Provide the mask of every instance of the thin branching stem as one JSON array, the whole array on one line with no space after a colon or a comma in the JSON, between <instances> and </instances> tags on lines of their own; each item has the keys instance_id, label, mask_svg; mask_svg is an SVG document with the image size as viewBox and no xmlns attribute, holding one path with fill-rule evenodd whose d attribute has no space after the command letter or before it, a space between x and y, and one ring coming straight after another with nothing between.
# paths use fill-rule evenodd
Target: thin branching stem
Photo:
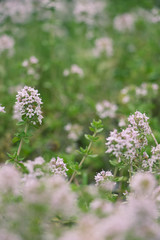
<instances>
[{"instance_id":1,"label":"thin branching stem","mask_svg":"<svg viewBox=\"0 0 160 240\"><path fill-rule=\"evenodd\" d=\"M87 151L87 152L83 157L81 161L78 166L80 168L87 157L93 143L93 141L91 141L88 146ZM75 170L71 177L69 181L69 183L71 183L75 177L77 173ZM93 135L93 137L95 137L97 133L96 130Z\"/></svg>"}]
</instances>

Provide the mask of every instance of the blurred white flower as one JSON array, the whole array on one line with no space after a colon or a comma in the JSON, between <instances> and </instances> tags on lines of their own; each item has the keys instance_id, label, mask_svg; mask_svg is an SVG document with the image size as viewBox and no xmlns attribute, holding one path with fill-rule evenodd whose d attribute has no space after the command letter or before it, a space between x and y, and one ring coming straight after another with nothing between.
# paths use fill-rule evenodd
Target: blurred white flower
<instances>
[{"instance_id":1,"label":"blurred white flower","mask_svg":"<svg viewBox=\"0 0 160 240\"><path fill-rule=\"evenodd\" d=\"M0 103L0 112L6 113L5 108L6 107L2 107Z\"/></svg>"},{"instance_id":2,"label":"blurred white flower","mask_svg":"<svg viewBox=\"0 0 160 240\"><path fill-rule=\"evenodd\" d=\"M123 32L129 30L133 30L135 21L136 20L134 15L129 13L124 13L126 14L119 15L114 18L113 24L115 29L121 32Z\"/></svg>"},{"instance_id":3,"label":"blurred white flower","mask_svg":"<svg viewBox=\"0 0 160 240\"><path fill-rule=\"evenodd\" d=\"M70 69L65 69L63 73L64 76L66 77L70 75L71 74L76 74L81 77L85 76L84 75L84 72L83 71L78 65L74 64L72 65L71 65Z\"/></svg>"},{"instance_id":4,"label":"blurred white flower","mask_svg":"<svg viewBox=\"0 0 160 240\"><path fill-rule=\"evenodd\" d=\"M156 183L155 179L153 175L149 173L143 173L139 172L141 173L136 173L132 178L130 184L131 190L135 192L138 195L136 196L146 195L150 195L153 191L156 185Z\"/></svg>"},{"instance_id":5,"label":"blurred white flower","mask_svg":"<svg viewBox=\"0 0 160 240\"><path fill-rule=\"evenodd\" d=\"M95 57L100 57L102 53L103 53L107 54L105 55L109 57L113 55L113 43L112 39L107 37L103 37L103 38L96 39L95 44L95 46L93 50L93 53Z\"/></svg>"},{"instance_id":6,"label":"blurred white flower","mask_svg":"<svg viewBox=\"0 0 160 240\"><path fill-rule=\"evenodd\" d=\"M0 54L6 51L10 57L12 54L13 56L14 46L15 43L13 38L5 34L1 36L0 37Z\"/></svg>"},{"instance_id":7,"label":"blurred white flower","mask_svg":"<svg viewBox=\"0 0 160 240\"><path fill-rule=\"evenodd\" d=\"M64 128L68 133L68 139L70 139L76 141L79 139L82 134L82 126L81 126L78 124L74 124L68 123Z\"/></svg>"},{"instance_id":8,"label":"blurred white flower","mask_svg":"<svg viewBox=\"0 0 160 240\"><path fill-rule=\"evenodd\" d=\"M106 100L103 101L96 104L96 110L99 117L103 119L108 117L111 118L115 118L117 109L118 109L117 105L114 104Z\"/></svg>"}]
</instances>

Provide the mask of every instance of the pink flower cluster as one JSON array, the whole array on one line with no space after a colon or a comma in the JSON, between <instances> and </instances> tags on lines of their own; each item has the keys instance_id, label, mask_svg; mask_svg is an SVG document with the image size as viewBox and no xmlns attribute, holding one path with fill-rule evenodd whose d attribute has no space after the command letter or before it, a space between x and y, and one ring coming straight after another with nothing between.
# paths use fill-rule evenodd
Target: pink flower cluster
<instances>
[{"instance_id":1,"label":"pink flower cluster","mask_svg":"<svg viewBox=\"0 0 160 240\"><path fill-rule=\"evenodd\" d=\"M52 158L49 164L48 163L49 168L53 174L60 175L67 177L67 174L66 173L68 170L65 163L64 162L62 158L58 157L57 156L57 161L56 158Z\"/></svg>"},{"instance_id":2,"label":"pink flower cluster","mask_svg":"<svg viewBox=\"0 0 160 240\"><path fill-rule=\"evenodd\" d=\"M147 138L146 136L151 133L151 131L148 122L148 117L146 117L146 115L136 111L134 115L130 115L128 119L129 123L130 123L126 129L123 129L119 134L116 129L110 133L110 136L106 139L107 141L106 145L107 147L107 153L111 153L117 158L118 158L119 162L123 159L127 160L132 161L138 156L138 150L140 150L145 146L148 144Z\"/></svg>"},{"instance_id":3,"label":"pink flower cluster","mask_svg":"<svg viewBox=\"0 0 160 240\"><path fill-rule=\"evenodd\" d=\"M41 106L42 102L40 97L39 96L38 90L35 90L34 88L27 86L26 86L20 91L19 91L16 97L16 101L14 109L15 109L15 111L14 115L19 117L24 118L28 121L35 125L37 123L42 123L43 116L42 115ZM20 120L19 118L18 120Z\"/></svg>"}]
</instances>

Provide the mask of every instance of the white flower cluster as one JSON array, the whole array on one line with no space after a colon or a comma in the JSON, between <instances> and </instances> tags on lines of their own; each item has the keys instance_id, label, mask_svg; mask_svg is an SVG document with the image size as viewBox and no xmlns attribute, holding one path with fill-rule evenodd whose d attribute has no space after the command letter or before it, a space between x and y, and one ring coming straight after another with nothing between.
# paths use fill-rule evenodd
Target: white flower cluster
<instances>
[{"instance_id":1,"label":"white flower cluster","mask_svg":"<svg viewBox=\"0 0 160 240\"><path fill-rule=\"evenodd\" d=\"M126 14L119 15L114 18L114 20L113 24L115 29L121 32L133 30L135 21L135 17L134 15L129 13L124 13Z\"/></svg>"},{"instance_id":2,"label":"white flower cluster","mask_svg":"<svg viewBox=\"0 0 160 240\"><path fill-rule=\"evenodd\" d=\"M110 118L114 118L116 116L116 112L118 108L117 105L114 104L106 100L103 101L96 104L96 110L99 117L103 119L108 117Z\"/></svg>"},{"instance_id":3,"label":"white flower cluster","mask_svg":"<svg viewBox=\"0 0 160 240\"><path fill-rule=\"evenodd\" d=\"M92 194L93 199L89 205L87 213L77 209L77 193L71 190L68 184L63 177L59 175L55 175L51 177L45 176L42 178L29 179L22 183L20 172L11 165L6 165L0 168L0 206L1 210L0 223L0 239L15 240L30 239L30 236L36 238L40 232L42 239L49 240L53 239L60 240L86 240L90 239L95 240L126 239L126 235L130 237L128 239L156 240L160 239L159 224L160 210L160 189L153 175L147 172L143 173L139 172L132 176L129 185L131 192L127 194L127 200L114 203L105 199L97 190L94 195ZM76 216L76 221L72 227L67 227L64 223L59 228L59 221L66 223L70 222ZM108 179L112 178L112 173L103 171L101 175ZM33 227L30 220L34 222L34 229L39 229L33 233ZM37 158L37 163L41 163L44 161L40 158ZM76 214L79 213L78 220ZM88 195L90 193L88 187ZM59 234L54 234L55 232ZM53 230L54 223L54 232Z\"/></svg>"},{"instance_id":4,"label":"white flower cluster","mask_svg":"<svg viewBox=\"0 0 160 240\"><path fill-rule=\"evenodd\" d=\"M146 168L148 166L149 167L149 171L152 172L152 169L155 163L160 160L160 145L159 143L156 147L152 147L151 153L153 154L151 156L146 163Z\"/></svg>"},{"instance_id":5,"label":"white flower cluster","mask_svg":"<svg viewBox=\"0 0 160 240\"><path fill-rule=\"evenodd\" d=\"M57 159L55 158L53 158L49 161L51 162L45 162L45 161L42 156L35 158L34 161L29 160L24 163L24 164L27 169L29 173L24 175L24 176L23 180L25 181L28 179L34 179L38 177L39 178L45 176L56 175L60 175L66 177L67 177L67 175L66 173L68 170L65 163L64 162L62 158L57 157Z\"/></svg>"},{"instance_id":6,"label":"white flower cluster","mask_svg":"<svg viewBox=\"0 0 160 240\"><path fill-rule=\"evenodd\" d=\"M149 92L148 86L147 83L142 83L140 87L136 87L136 95L139 96L147 96ZM151 87L154 93L158 93L157 92L159 88L158 84L152 84Z\"/></svg>"},{"instance_id":7,"label":"white flower cluster","mask_svg":"<svg viewBox=\"0 0 160 240\"><path fill-rule=\"evenodd\" d=\"M104 201L97 199L90 203L91 209L98 209L104 212L103 213L102 217L98 217L99 215L95 215L92 211L88 214L83 215L78 222L76 226L64 233L60 240L69 240L73 239L79 240L83 239L84 240L90 239L95 240L102 239L100 240L105 240L140 239L144 240L146 239L150 240L152 239L156 240L160 239L159 226L158 219L159 215L158 206L156 203L157 200L160 195L160 192L158 188L155 189L155 181L154 177L149 174L138 173L131 179L131 190L133 190L128 197L128 200L124 202L119 202L115 204L106 205L107 201ZM107 213L106 216L104 214Z\"/></svg>"},{"instance_id":8,"label":"white flower cluster","mask_svg":"<svg viewBox=\"0 0 160 240\"><path fill-rule=\"evenodd\" d=\"M159 85L155 83L153 84L145 83L145 82L143 83L139 86L130 86L126 87L121 90L122 98L121 100L123 104L125 104L129 102L130 101L131 103L132 98L141 99L142 97L145 98L143 97L151 98L155 97L158 93Z\"/></svg>"},{"instance_id":9,"label":"white flower cluster","mask_svg":"<svg viewBox=\"0 0 160 240\"><path fill-rule=\"evenodd\" d=\"M21 120L23 117L30 122L35 125L37 123L42 123L42 118L43 118L42 114L41 107L42 102L40 97L38 91L31 87L27 86L26 86L20 91L19 91L16 97L16 101L14 109L15 110L14 114L14 118L17 118L18 121L20 116Z\"/></svg>"},{"instance_id":10,"label":"white flower cluster","mask_svg":"<svg viewBox=\"0 0 160 240\"><path fill-rule=\"evenodd\" d=\"M49 17L49 9L52 8L53 3L49 0L43 0L39 1L35 0L6 0L4 1L0 1L0 22L2 22L3 24L4 21L9 19L11 22L17 24L15 23L21 24L26 22L31 18L32 14L36 12L41 19L44 19L47 11L47 17Z\"/></svg>"},{"instance_id":11,"label":"white flower cluster","mask_svg":"<svg viewBox=\"0 0 160 240\"><path fill-rule=\"evenodd\" d=\"M98 185L106 180L108 180L109 177L113 177L113 173L112 175L111 171L105 171L103 170L95 176L96 185Z\"/></svg>"},{"instance_id":12,"label":"white flower cluster","mask_svg":"<svg viewBox=\"0 0 160 240\"><path fill-rule=\"evenodd\" d=\"M145 172L147 173L143 173L139 172L141 173L136 173L132 178L130 183L130 187L132 191L133 191L138 195L136 196L145 195L150 195L153 191L156 185L156 182L154 176L152 174Z\"/></svg>"},{"instance_id":13,"label":"white flower cluster","mask_svg":"<svg viewBox=\"0 0 160 240\"><path fill-rule=\"evenodd\" d=\"M160 13L159 8L153 7L155 8L153 8L150 10L149 11L144 9L140 8L138 12L138 16L141 18L143 15L143 18L146 22L146 20L151 23L155 24L160 22Z\"/></svg>"},{"instance_id":14,"label":"white flower cluster","mask_svg":"<svg viewBox=\"0 0 160 240\"><path fill-rule=\"evenodd\" d=\"M32 0L22 0L24 1L18 0L5 0L0 2L0 7L1 21L3 21L8 18L14 23L23 23L27 21L31 14L33 10L33 7Z\"/></svg>"},{"instance_id":15,"label":"white flower cluster","mask_svg":"<svg viewBox=\"0 0 160 240\"><path fill-rule=\"evenodd\" d=\"M13 38L5 34L1 36L0 37L0 54L4 52L8 52L6 53L10 56L13 55L14 51L14 45L15 43Z\"/></svg>"},{"instance_id":16,"label":"white flower cluster","mask_svg":"<svg viewBox=\"0 0 160 240\"><path fill-rule=\"evenodd\" d=\"M146 146L148 142L146 136L151 133L151 131L148 122L148 117L146 117L146 115L141 113L137 111L134 115L129 116L128 120L130 124L129 124L127 128L122 130L119 134L116 129L110 133L110 136L106 139L107 141L106 145L108 149L107 149L106 153L112 153L120 161L123 159L133 161L138 156L137 153L137 149L141 150L144 146Z\"/></svg>"},{"instance_id":17,"label":"white flower cluster","mask_svg":"<svg viewBox=\"0 0 160 240\"><path fill-rule=\"evenodd\" d=\"M21 178L20 174L13 166L9 165L5 165L0 167L0 193L12 192L14 194L18 194L19 192L19 188L20 176Z\"/></svg>"},{"instance_id":18,"label":"white flower cluster","mask_svg":"<svg viewBox=\"0 0 160 240\"><path fill-rule=\"evenodd\" d=\"M96 186L98 186L105 190L106 191L113 191L115 184L116 183L112 181L113 176L111 172L112 171L105 171L103 170L95 176Z\"/></svg>"},{"instance_id":19,"label":"white flower cluster","mask_svg":"<svg viewBox=\"0 0 160 240\"><path fill-rule=\"evenodd\" d=\"M78 65L74 64L72 65L71 65L70 69L65 69L63 73L64 76L66 77L70 75L71 74L76 74L81 77L85 76L84 75L84 72L83 71Z\"/></svg>"},{"instance_id":20,"label":"white flower cluster","mask_svg":"<svg viewBox=\"0 0 160 240\"><path fill-rule=\"evenodd\" d=\"M151 134L151 130L148 123L149 118L145 115L145 113L142 114L142 113L138 111L137 110L134 114L129 116L128 118L128 122L130 123L129 127L131 127L136 131L146 136L147 135Z\"/></svg>"},{"instance_id":21,"label":"white flower cluster","mask_svg":"<svg viewBox=\"0 0 160 240\"><path fill-rule=\"evenodd\" d=\"M32 76L36 79L39 79L39 74L37 72L36 68L39 61L35 56L31 56L28 60L24 60L22 64L23 67L26 68L27 72L28 75Z\"/></svg>"},{"instance_id":22,"label":"white flower cluster","mask_svg":"<svg viewBox=\"0 0 160 240\"><path fill-rule=\"evenodd\" d=\"M81 126L78 124L74 124L68 123L64 128L68 133L68 139L70 139L74 141L77 141L80 137L82 134L82 126Z\"/></svg>"},{"instance_id":23,"label":"white flower cluster","mask_svg":"<svg viewBox=\"0 0 160 240\"><path fill-rule=\"evenodd\" d=\"M96 39L95 44L95 46L93 50L93 55L96 57L100 57L102 53L107 54L105 55L109 57L113 55L113 42L111 38L107 37L103 37L103 38Z\"/></svg>"},{"instance_id":24,"label":"white flower cluster","mask_svg":"<svg viewBox=\"0 0 160 240\"><path fill-rule=\"evenodd\" d=\"M52 158L49 164L48 163L49 168L53 174L60 175L67 177L67 174L66 173L68 170L65 163L64 162L62 158L57 157L57 160L56 158Z\"/></svg>"},{"instance_id":25,"label":"white flower cluster","mask_svg":"<svg viewBox=\"0 0 160 240\"><path fill-rule=\"evenodd\" d=\"M95 21L95 17L102 14L103 10L105 7L105 6L104 2L100 0L101 1L91 0L75 0L75 4L74 8L73 13L78 23L79 22L83 22L87 24L92 25Z\"/></svg>"},{"instance_id":26,"label":"white flower cluster","mask_svg":"<svg viewBox=\"0 0 160 240\"><path fill-rule=\"evenodd\" d=\"M52 232L53 222L49 221L59 215L64 219L68 219L73 216L75 216L77 211L76 202L76 196L74 192L72 192L69 185L62 176L58 175L44 177L39 179L37 178L32 179L28 178L25 182L21 180L21 175L15 167L10 165L6 165L0 168L0 207L1 211L0 222L0 240L13 240L30 239L29 235L33 237L33 227L38 226L38 229L41 229L41 235L43 231L47 233ZM10 227L14 225L15 226L13 232L19 236L14 238L14 235L11 234L13 228ZM34 222L34 226L31 225L31 218ZM41 219L37 224L35 219ZM40 238L48 240L51 238ZM34 236L38 236L36 231ZM15 199L20 199L16 202ZM8 199L10 201L5 201Z\"/></svg>"},{"instance_id":27,"label":"white flower cluster","mask_svg":"<svg viewBox=\"0 0 160 240\"><path fill-rule=\"evenodd\" d=\"M0 112L1 112L5 113L6 111L5 112L5 107L1 106L1 103L0 106Z\"/></svg>"}]
</instances>

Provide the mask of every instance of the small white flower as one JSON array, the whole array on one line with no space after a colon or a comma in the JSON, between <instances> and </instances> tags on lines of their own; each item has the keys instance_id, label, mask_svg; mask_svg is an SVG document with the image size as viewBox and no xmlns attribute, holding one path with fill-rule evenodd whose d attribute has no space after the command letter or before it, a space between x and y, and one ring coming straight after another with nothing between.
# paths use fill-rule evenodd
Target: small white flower
<instances>
[{"instance_id":1,"label":"small white flower","mask_svg":"<svg viewBox=\"0 0 160 240\"><path fill-rule=\"evenodd\" d=\"M130 184L131 190L138 194L139 195L146 195L146 194L148 195L152 193L156 185L156 183L155 179L153 175L149 173L136 173L132 178Z\"/></svg>"},{"instance_id":2,"label":"small white flower","mask_svg":"<svg viewBox=\"0 0 160 240\"><path fill-rule=\"evenodd\" d=\"M94 53L95 57L99 57L102 53L105 53L107 57L108 55L109 57L113 55L113 42L111 38L105 37L103 38L96 39L95 44L95 48L93 50L93 55Z\"/></svg>"},{"instance_id":3,"label":"small white flower","mask_svg":"<svg viewBox=\"0 0 160 240\"><path fill-rule=\"evenodd\" d=\"M2 107L0 103L0 112L6 113L5 108L6 107Z\"/></svg>"}]
</instances>

